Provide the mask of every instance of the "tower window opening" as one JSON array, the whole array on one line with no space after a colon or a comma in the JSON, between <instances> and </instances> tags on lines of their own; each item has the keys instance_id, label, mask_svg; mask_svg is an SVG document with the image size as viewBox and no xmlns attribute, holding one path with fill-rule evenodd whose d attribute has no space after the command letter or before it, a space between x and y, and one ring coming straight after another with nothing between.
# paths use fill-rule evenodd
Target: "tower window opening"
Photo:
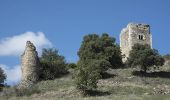
<instances>
[{"instance_id":1,"label":"tower window opening","mask_svg":"<svg viewBox=\"0 0 170 100\"><path fill-rule=\"evenodd\" d=\"M144 39L143 35L139 35L139 40L144 40Z\"/></svg>"}]
</instances>

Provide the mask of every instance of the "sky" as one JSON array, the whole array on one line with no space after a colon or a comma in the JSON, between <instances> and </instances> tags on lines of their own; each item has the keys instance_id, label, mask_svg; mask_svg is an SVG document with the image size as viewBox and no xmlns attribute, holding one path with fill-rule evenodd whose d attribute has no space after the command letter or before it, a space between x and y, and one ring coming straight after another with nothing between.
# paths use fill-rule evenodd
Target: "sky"
<instances>
[{"instance_id":1,"label":"sky","mask_svg":"<svg viewBox=\"0 0 170 100\"><path fill-rule=\"evenodd\" d=\"M169 39L170 35L170 0L0 0L0 67L4 70L7 75L6 83L11 84L16 84L20 81L21 77L20 62L20 56L23 52L25 47L25 42L28 40L32 41L36 46L40 57L41 53L41 48L54 48L58 50L61 55L65 56L67 62L74 62L78 61L77 51L78 51L82 41L84 35L94 33L101 35L103 33L109 33L109 35L115 37L118 44L119 42L119 35L122 28L126 27L128 23L132 22L149 24L151 26L151 30L153 41L153 48L159 50L160 54L164 55L170 53Z\"/></svg>"}]
</instances>

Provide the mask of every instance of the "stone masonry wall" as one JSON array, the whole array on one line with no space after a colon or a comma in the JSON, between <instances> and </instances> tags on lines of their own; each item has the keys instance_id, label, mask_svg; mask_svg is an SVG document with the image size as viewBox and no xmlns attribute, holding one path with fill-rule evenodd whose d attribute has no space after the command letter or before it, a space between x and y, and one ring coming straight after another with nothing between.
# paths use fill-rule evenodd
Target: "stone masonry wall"
<instances>
[{"instance_id":1,"label":"stone masonry wall","mask_svg":"<svg viewBox=\"0 0 170 100\"><path fill-rule=\"evenodd\" d=\"M142 44L147 44L151 46L152 49L152 36L150 32L150 26L147 24L141 24L129 23L126 28L122 29L121 33L120 34L120 47L123 55L125 55L125 58L123 58L123 62L125 62L126 61L128 56L129 56L129 53L133 46L133 45L137 43Z\"/></svg>"},{"instance_id":2,"label":"stone masonry wall","mask_svg":"<svg viewBox=\"0 0 170 100\"><path fill-rule=\"evenodd\" d=\"M19 86L21 88L27 88L31 86L33 86L31 85L38 81L39 67L40 65L37 50L36 52L36 47L29 41L27 41L25 50L21 57L21 63L22 77L21 82Z\"/></svg>"}]
</instances>

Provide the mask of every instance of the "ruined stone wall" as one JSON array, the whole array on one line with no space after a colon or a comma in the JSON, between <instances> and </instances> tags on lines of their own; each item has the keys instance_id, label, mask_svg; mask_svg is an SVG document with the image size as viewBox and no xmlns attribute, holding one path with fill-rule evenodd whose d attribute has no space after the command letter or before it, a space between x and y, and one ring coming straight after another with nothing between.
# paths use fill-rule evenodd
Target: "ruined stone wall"
<instances>
[{"instance_id":1,"label":"ruined stone wall","mask_svg":"<svg viewBox=\"0 0 170 100\"><path fill-rule=\"evenodd\" d=\"M21 82L19 86L21 87L19 88L25 88L29 87L33 84L38 80L39 68L40 65L37 50L36 52L36 47L29 41L27 41L25 50L21 57L21 63L22 77Z\"/></svg>"},{"instance_id":2,"label":"ruined stone wall","mask_svg":"<svg viewBox=\"0 0 170 100\"><path fill-rule=\"evenodd\" d=\"M143 44L147 44L151 46L152 49L152 36L150 32L150 26L147 24L139 24L131 23L127 25L127 27L122 30L120 34L120 47L123 55L125 55L125 58L123 59L124 63L129 55L130 50L131 50L135 43L136 45L136 43Z\"/></svg>"},{"instance_id":3,"label":"ruined stone wall","mask_svg":"<svg viewBox=\"0 0 170 100\"><path fill-rule=\"evenodd\" d=\"M150 26L146 24L130 24L128 25L129 31L129 36L130 38L129 43L131 48L134 44L138 43L141 44L147 44L151 46L152 48L152 38L151 40L152 37L150 31ZM143 36L143 39L139 39L139 35Z\"/></svg>"},{"instance_id":4,"label":"ruined stone wall","mask_svg":"<svg viewBox=\"0 0 170 100\"><path fill-rule=\"evenodd\" d=\"M121 32L120 37L120 47L123 55L125 56L126 55L124 54L129 55L130 46L129 45L129 29L128 28L124 28ZM122 60L125 61L125 59Z\"/></svg>"}]
</instances>

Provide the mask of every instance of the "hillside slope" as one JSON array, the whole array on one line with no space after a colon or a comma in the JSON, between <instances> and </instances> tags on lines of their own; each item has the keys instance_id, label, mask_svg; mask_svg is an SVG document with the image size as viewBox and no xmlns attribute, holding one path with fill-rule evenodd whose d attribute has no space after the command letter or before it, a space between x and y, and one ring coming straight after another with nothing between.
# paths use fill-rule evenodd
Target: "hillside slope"
<instances>
[{"instance_id":1,"label":"hillside slope","mask_svg":"<svg viewBox=\"0 0 170 100\"><path fill-rule=\"evenodd\" d=\"M82 97L78 91L76 89L74 84L74 80L72 79L72 75L70 74L64 77L53 80L44 81L40 82L34 86L33 90L31 92L33 93L25 93L28 95L21 96L17 96L14 94L2 95L0 96L0 100L68 100L119 100L169 100L170 96L170 72L163 72L165 71L152 73L152 72L148 73L145 77L140 76L140 75L137 70L136 72L131 71L136 69L132 69L128 68L129 69L113 69L115 70L109 69L108 73L104 79L100 79L98 83L98 91L92 94L92 96ZM11 87L10 90L12 90ZM131 74L133 73L134 75Z\"/></svg>"}]
</instances>

